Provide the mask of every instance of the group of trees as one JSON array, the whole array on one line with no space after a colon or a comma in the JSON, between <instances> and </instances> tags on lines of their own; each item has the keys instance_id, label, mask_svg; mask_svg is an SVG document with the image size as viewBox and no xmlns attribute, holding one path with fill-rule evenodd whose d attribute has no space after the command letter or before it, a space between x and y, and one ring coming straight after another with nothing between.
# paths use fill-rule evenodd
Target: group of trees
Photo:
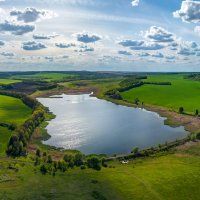
<instances>
[{"instance_id":1,"label":"group of trees","mask_svg":"<svg viewBox=\"0 0 200 200\"><path fill-rule=\"evenodd\" d=\"M28 142L30 139L32 134L35 129L45 118L45 108L38 102L34 99L23 94L15 92L0 91L0 95L1 94L18 98L22 100L24 104L25 104L31 108L33 109L31 117L24 122L21 126L17 127L9 127L15 129L14 132L15 132L10 138L7 149L6 151L7 155L17 157L15 156L26 155L26 149Z\"/></svg>"},{"instance_id":2,"label":"group of trees","mask_svg":"<svg viewBox=\"0 0 200 200\"><path fill-rule=\"evenodd\" d=\"M182 114L186 113L185 112L184 109L184 107L180 107L179 109L179 113ZM195 116L199 116L199 110L197 108L194 113Z\"/></svg>"},{"instance_id":3,"label":"group of trees","mask_svg":"<svg viewBox=\"0 0 200 200\"><path fill-rule=\"evenodd\" d=\"M97 170L101 170L101 166L107 167L107 165L104 159L100 159L99 157L95 156L86 157L86 156L80 153L76 153L75 155L71 154L66 154L64 155L62 160L53 160L52 156L47 154L46 152L40 153L42 152L38 149L37 148L35 162L35 166L39 165L41 173L44 174L48 173L54 175L58 170L62 172L68 171L67 170L67 169L76 167L80 167L81 169L90 168Z\"/></svg>"}]
</instances>

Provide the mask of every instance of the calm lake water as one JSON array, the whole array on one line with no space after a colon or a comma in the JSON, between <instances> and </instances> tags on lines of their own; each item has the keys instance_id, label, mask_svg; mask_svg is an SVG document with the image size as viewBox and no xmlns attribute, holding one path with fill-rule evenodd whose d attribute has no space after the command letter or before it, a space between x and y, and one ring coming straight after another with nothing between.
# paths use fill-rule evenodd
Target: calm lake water
<instances>
[{"instance_id":1,"label":"calm lake water","mask_svg":"<svg viewBox=\"0 0 200 200\"><path fill-rule=\"evenodd\" d=\"M156 113L137 108L133 108L116 105L107 101L98 99L87 94L79 95L63 95L58 98L40 98L38 99L44 106L49 107L50 111L56 115L56 118L51 121L47 127L48 133L52 136L48 141L44 141L43 143L57 147L62 147L66 149L76 149L86 154L104 154L125 153L129 153L137 145L140 149L157 145L165 142L183 138L188 134L183 127L174 128L164 125L164 118L161 117Z\"/></svg>"}]
</instances>

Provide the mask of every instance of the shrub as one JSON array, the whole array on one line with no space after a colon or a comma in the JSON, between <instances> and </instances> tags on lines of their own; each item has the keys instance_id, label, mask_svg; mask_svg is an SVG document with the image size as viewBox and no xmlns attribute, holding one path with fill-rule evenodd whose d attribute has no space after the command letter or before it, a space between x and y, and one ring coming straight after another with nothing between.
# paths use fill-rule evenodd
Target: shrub
<instances>
[{"instance_id":1,"label":"shrub","mask_svg":"<svg viewBox=\"0 0 200 200\"><path fill-rule=\"evenodd\" d=\"M101 170L100 160L96 157L92 157L87 160L88 167L96 170Z\"/></svg>"}]
</instances>

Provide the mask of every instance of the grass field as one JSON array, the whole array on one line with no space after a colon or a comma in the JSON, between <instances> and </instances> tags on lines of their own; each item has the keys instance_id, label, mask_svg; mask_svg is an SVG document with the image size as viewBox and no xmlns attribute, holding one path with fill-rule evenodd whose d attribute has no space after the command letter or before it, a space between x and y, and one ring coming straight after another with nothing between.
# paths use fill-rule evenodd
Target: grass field
<instances>
[{"instance_id":1,"label":"grass field","mask_svg":"<svg viewBox=\"0 0 200 200\"><path fill-rule=\"evenodd\" d=\"M0 84L6 85L19 82L21 81L19 80L5 79L4 79L0 79Z\"/></svg>"},{"instance_id":2,"label":"grass field","mask_svg":"<svg viewBox=\"0 0 200 200\"><path fill-rule=\"evenodd\" d=\"M4 123L8 123L9 124L13 123L17 125L21 124L30 116L32 111L29 107L22 103L22 101L16 98L6 96L2 95L0 95L0 122Z\"/></svg>"},{"instance_id":3,"label":"grass field","mask_svg":"<svg viewBox=\"0 0 200 200\"><path fill-rule=\"evenodd\" d=\"M6 128L2 127L0 127L0 156L4 156L5 155L5 151L7 147L7 144L11 135L12 135L12 132Z\"/></svg>"},{"instance_id":4,"label":"grass field","mask_svg":"<svg viewBox=\"0 0 200 200\"><path fill-rule=\"evenodd\" d=\"M190 113L194 113L196 109L200 109L200 82L186 79L184 79L184 75L178 74L174 74L176 75L150 75L146 81L153 82L170 82L172 83L171 87L170 85L146 85L136 88L130 90L122 93L123 98L126 100L133 102L135 98L139 98L141 102L148 104L163 106L173 110L178 111L179 107L183 106L186 112Z\"/></svg>"},{"instance_id":5,"label":"grass field","mask_svg":"<svg viewBox=\"0 0 200 200\"><path fill-rule=\"evenodd\" d=\"M37 74L25 75L17 75L13 76L13 78L26 79L36 79L48 81L60 81L66 79L71 78L77 75L62 73L35 73Z\"/></svg>"},{"instance_id":6,"label":"grass field","mask_svg":"<svg viewBox=\"0 0 200 200\"><path fill-rule=\"evenodd\" d=\"M107 168L103 168L100 172L88 169L84 170L77 169L69 170L63 174L64 173L57 172L55 178L51 175L41 175L38 168L34 168L31 161L20 160L14 160L10 161L6 160L0 160L0 199L50 199L59 200L63 199L78 200L95 200L93 199L106 200L114 199L125 200L139 199L150 200L155 199L180 200L199 199L200 192L197 188L200 183L200 173L199 169L200 163L200 145L196 145L184 150L179 150L178 152L153 158L139 159L131 162L127 165L123 165L116 161L108 164L115 167ZM8 168L9 165L13 166Z\"/></svg>"}]
</instances>

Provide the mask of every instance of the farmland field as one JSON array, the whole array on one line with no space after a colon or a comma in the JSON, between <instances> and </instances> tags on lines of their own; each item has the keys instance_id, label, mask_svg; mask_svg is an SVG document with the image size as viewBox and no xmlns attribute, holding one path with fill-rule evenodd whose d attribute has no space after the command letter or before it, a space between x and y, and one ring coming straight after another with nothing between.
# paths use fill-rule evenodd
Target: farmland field
<instances>
[{"instance_id":1,"label":"farmland field","mask_svg":"<svg viewBox=\"0 0 200 200\"><path fill-rule=\"evenodd\" d=\"M0 84L6 85L14 83L20 82L20 80L16 80L12 79L14 80L10 79L0 79Z\"/></svg>"},{"instance_id":2,"label":"farmland field","mask_svg":"<svg viewBox=\"0 0 200 200\"><path fill-rule=\"evenodd\" d=\"M127 100L128 101L133 102L135 98L139 98L140 101L145 103L146 104L156 105L165 107L172 110L177 111L181 106L184 107L185 111L189 113L194 114L194 113L196 109L200 110L200 82L186 79L184 79L184 75L180 74L171 75L168 74L164 75L149 75L147 80L144 81L153 82L170 82L173 84L171 85L144 85L140 87L132 89L128 91L122 93L123 99Z\"/></svg>"},{"instance_id":3,"label":"farmland field","mask_svg":"<svg viewBox=\"0 0 200 200\"><path fill-rule=\"evenodd\" d=\"M24 104L22 102L20 99L15 98L2 95L0 95L0 122L2 123L6 123L10 124L13 123L17 125L19 125L23 123L31 114L31 109Z\"/></svg>"}]
</instances>

